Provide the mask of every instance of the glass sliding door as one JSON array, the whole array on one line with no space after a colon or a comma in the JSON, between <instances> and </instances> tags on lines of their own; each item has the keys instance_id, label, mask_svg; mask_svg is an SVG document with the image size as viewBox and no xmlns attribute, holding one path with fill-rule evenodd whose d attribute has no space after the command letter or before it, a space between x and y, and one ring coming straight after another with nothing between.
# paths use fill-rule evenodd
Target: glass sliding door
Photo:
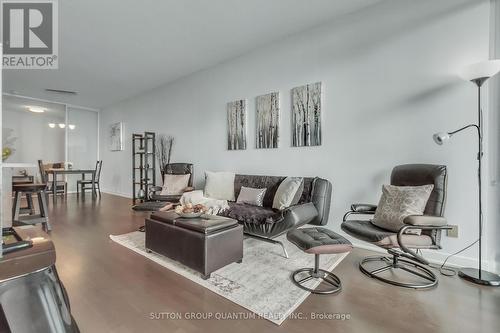
<instances>
[{"instance_id":1,"label":"glass sliding door","mask_svg":"<svg viewBox=\"0 0 500 333\"><path fill-rule=\"evenodd\" d=\"M67 137L66 154L66 161L72 164L74 169L94 169L98 158L98 112L67 106L66 133ZM81 179L82 175L68 175L67 179L69 192L76 192L76 188L77 180Z\"/></svg>"},{"instance_id":2,"label":"glass sliding door","mask_svg":"<svg viewBox=\"0 0 500 333\"><path fill-rule=\"evenodd\" d=\"M25 98L13 96L3 96L4 101L2 118L3 122L2 126L3 132L3 148L7 148L9 153L5 161L7 163L28 163L36 165L38 160L42 160L45 163L63 163L65 159L65 121L66 115L65 106L61 104L36 101ZM27 170L31 172L35 170Z\"/></svg>"},{"instance_id":3,"label":"glass sliding door","mask_svg":"<svg viewBox=\"0 0 500 333\"><path fill-rule=\"evenodd\" d=\"M2 120L3 147L8 153L4 163L28 164L32 167L15 167L12 171L14 176L26 171L29 176L33 176L36 181L41 181L37 161L42 160L44 164L58 164L64 167L64 162L71 162L74 169L94 169L98 156L98 113L92 110L25 97L3 94ZM76 182L83 176L79 175L71 175L66 178L68 192L76 192ZM58 180L62 181L63 177L59 175Z\"/></svg>"}]
</instances>

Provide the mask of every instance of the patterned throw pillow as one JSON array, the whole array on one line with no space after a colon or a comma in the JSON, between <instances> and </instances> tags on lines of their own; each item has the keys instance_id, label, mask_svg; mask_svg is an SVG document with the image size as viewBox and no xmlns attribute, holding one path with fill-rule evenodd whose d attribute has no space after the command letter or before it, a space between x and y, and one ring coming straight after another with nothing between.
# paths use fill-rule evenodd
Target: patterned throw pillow
<instances>
[{"instance_id":1,"label":"patterned throw pillow","mask_svg":"<svg viewBox=\"0 0 500 333\"><path fill-rule=\"evenodd\" d=\"M413 186L403 186L383 185L382 192L383 192L378 205L372 223L381 228L397 232L405 225L403 221L407 216L414 215L423 215L427 202L434 187L434 185Z\"/></svg>"},{"instance_id":2,"label":"patterned throw pillow","mask_svg":"<svg viewBox=\"0 0 500 333\"><path fill-rule=\"evenodd\" d=\"M280 184L275 194L272 208L276 209L281 210L285 209L293 205L296 205L299 201L304 188L304 179L300 177L286 177Z\"/></svg>"},{"instance_id":3,"label":"patterned throw pillow","mask_svg":"<svg viewBox=\"0 0 500 333\"><path fill-rule=\"evenodd\" d=\"M264 195L265 195L267 189L265 188L259 189L255 188L251 188L242 186L239 194L237 199L237 203L243 203L256 206L263 206Z\"/></svg>"}]
</instances>

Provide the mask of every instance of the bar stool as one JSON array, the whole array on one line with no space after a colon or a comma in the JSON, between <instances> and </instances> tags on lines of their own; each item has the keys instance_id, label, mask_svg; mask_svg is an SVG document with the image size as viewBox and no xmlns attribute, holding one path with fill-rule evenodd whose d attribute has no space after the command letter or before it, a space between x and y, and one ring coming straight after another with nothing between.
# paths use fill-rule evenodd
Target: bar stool
<instances>
[{"instance_id":1,"label":"bar stool","mask_svg":"<svg viewBox=\"0 0 500 333\"><path fill-rule=\"evenodd\" d=\"M345 238L328 229L319 227L313 228L305 228L292 230L287 233L287 239L303 251L315 255L315 264L314 268L305 268L299 269L293 272L291 277L294 284L300 288L316 294L332 294L341 291L341 281L336 275L328 271L319 268L320 254L336 254L350 252L352 248L352 244ZM314 279L318 279L322 282L326 283L329 287L312 289L305 284Z\"/></svg>"},{"instance_id":2,"label":"bar stool","mask_svg":"<svg viewBox=\"0 0 500 333\"><path fill-rule=\"evenodd\" d=\"M26 195L26 206L20 208L20 214L27 214L31 215L35 214L35 213L32 196L31 193L25 193ZM12 176L12 186L23 184L33 184L34 182L34 177L32 176Z\"/></svg>"},{"instance_id":3,"label":"bar stool","mask_svg":"<svg viewBox=\"0 0 500 333\"><path fill-rule=\"evenodd\" d=\"M13 185L14 197L14 203L12 209L12 219L14 223L18 223L22 225L27 224L31 225L41 223L46 231L50 231L51 227L49 223L46 192L46 184L17 184ZM27 212L21 208L21 199L23 195L25 195L28 203L28 207L30 207L28 214L30 215L20 216L20 214ZM37 195L39 206L39 214L35 214L32 198L33 193Z\"/></svg>"}]
</instances>

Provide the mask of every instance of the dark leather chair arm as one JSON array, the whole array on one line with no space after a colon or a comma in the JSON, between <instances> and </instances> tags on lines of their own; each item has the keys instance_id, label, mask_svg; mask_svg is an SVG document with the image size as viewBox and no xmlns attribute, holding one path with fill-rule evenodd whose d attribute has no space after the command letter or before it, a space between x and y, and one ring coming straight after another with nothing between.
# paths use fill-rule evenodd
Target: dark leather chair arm
<instances>
[{"instance_id":1,"label":"dark leather chair arm","mask_svg":"<svg viewBox=\"0 0 500 333\"><path fill-rule=\"evenodd\" d=\"M254 223L242 222L245 232L249 234L271 239L286 233L291 230L312 222L318 217L319 213L314 203L311 202L302 204L295 205L278 212L275 223L254 224Z\"/></svg>"},{"instance_id":2,"label":"dark leather chair arm","mask_svg":"<svg viewBox=\"0 0 500 333\"><path fill-rule=\"evenodd\" d=\"M160 186L153 186L149 188L150 193L152 193L161 192L163 188Z\"/></svg>"},{"instance_id":3,"label":"dark leather chair arm","mask_svg":"<svg viewBox=\"0 0 500 333\"><path fill-rule=\"evenodd\" d=\"M419 226L434 226L438 227L439 226L443 226L447 224L447 222L446 218L442 217L435 216L421 215L411 215L407 217L406 217L403 222L408 225Z\"/></svg>"},{"instance_id":4,"label":"dark leather chair arm","mask_svg":"<svg viewBox=\"0 0 500 333\"><path fill-rule=\"evenodd\" d=\"M160 193L163 189L163 187L159 186L151 186L149 192L150 190L150 199L156 201L162 201L167 202L178 203L182 195L183 194L175 195L161 195ZM183 191L183 193L193 191L196 189L193 187L186 187Z\"/></svg>"},{"instance_id":5,"label":"dark leather chair arm","mask_svg":"<svg viewBox=\"0 0 500 333\"><path fill-rule=\"evenodd\" d=\"M351 211L354 212L364 212L369 213L373 212L374 213L376 211L377 205L369 204L357 203L351 205Z\"/></svg>"},{"instance_id":6,"label":"dark leather chair arm","mask_svg":"<svg viewBox=\"0 0 500 333\"><path fill-rule=\"evenodd\" d=\"M400 248L403 252L405 252L404 256L411 259L416 260L426 265L430 264L428 261L414 251L408 248L403 244L402 239L403 235L407 233L408 230L450 230L453 228L448 225L411 225L409 224L402 227L398 232L397 237L397 241ZM438 219L445 219L440 217L428 216L429 218ZM406 223L406 218L405 221Z\"/></svg>"},{"instance_id":7,"label":"dark leather chair arm","mask_svg":"<svg viewBox=\"0 0 500 333\"><path fill-rule=\"evenodd\" d=\"M154 193L155 194L156 192L160 192L164 189L163 188L162 186L154 186L150 187L150 193ZM190 192L195 190L195 188L193 187L187 187L182 191L185 192Z\"/></svg>"},{"instance_id":8,"label":"dark leather chair arm","mask_svg":"<svg viewBox=\"0 0 500 333\"><path fill-rule=\"evenodd\" d=\"M309 202L304 204L296 205L290 207L282 211L283 217L283 221L281 222L290 227L294 226L298 227L304 225L308 223L318 216L318 211L313 203Z\"/></svg>"},{"instance_id":9,"label":"dark leather chair arm","mask_svg":"<svg viewBox=\"0 0 500 333\"><path fill-rule=\"evenodd\" d=\"M343 222L346 222L349 216L352 215L371 215L375 214L376 209L378 205L368 204L362 204L358 203L356 204L352 204L351 206L351 210L346 213L343 218Z\"/></svg>"}]
</instances>

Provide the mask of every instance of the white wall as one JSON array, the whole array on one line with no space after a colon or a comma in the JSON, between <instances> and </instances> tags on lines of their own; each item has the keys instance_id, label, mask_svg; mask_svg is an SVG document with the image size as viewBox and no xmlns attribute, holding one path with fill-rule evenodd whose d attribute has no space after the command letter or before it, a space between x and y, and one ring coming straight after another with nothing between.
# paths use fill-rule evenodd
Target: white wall
<instances>
[{"instance_id":1,"label":"white wall","mask_svg":"<svg viewBox=\"0 0 500 333\"><path fill-rule=\"evenodd\" d=\"M7 161L13 163L32 163L36 164L37 160L41 159L48 162L64 162L65 158L64 150L65 140L65 130L58 128L49 128L48 123L51 122L64 123L65 119L64 110L62 114L54 115L54 111L51 115L31 113L27 111L11 110L6 105L3 110L2 119L3 117L3 128L4 132L9 129L13 130L11 136L16 138L13 144L14 152Z\"/></svg>"},{"instance_id":2,"label":"white wall","mask_svg":"<svg viewBox=\"0 0 500 333\"><path fill-rule=\"evenodd\" d=\"M86 110L75 107L68 107L68 124L72 124L76 126L72 131L70 128L67 132L67 161L73 163L74 168L83 169L95 169L98 156L98 113L93 111ZM68 191L73 192L77 191L77 181L81 179L81 175L69 175L66 177L68 185Z\"/></svg>"},{"instance_id":3,"label":"white wall","mask_svg":"<svg viewBox=\"0 0 500 333\"><path fill-rule=\"evenodd\" d=\"M500 206L500 114L500 75L489 80L490 96L490 106L487 120L490 125L488 134L489 144L488 154L490 158L488 163L490 174L488 185L489 204L488 217L489 227L486 231L487 247L486 249L488 257L495 265L494 270L500 271ZM491 0L492 10L490 23L492 32L491 36L491 58L500 59L500 0Z\"/></svg>"},{"instance_id":4,"label":"white wall","mask_svg":"<svg viewBox=\"0 0 500 333\"><path fill-rule=\"evenodd\" d=\"M377 202L382 184L387 183L392 166L404 163L427 163L446 164L449 168L449 193L447 215L450 223L459 225L460 237L456 239L444 237L442 254L451 253L476 239L476 142L473 132L458 136L447 146L436 146L431 139L433 132L454 129L476 120L476 91L470 83L462 82L456 75L463 65L486 59L489 51L489 1L442 0L438 1L386 1L318 28L270 45L218 66L192 75L105 109L101 114L101 156L104 161L103 188L110 192L129 196L131 192L131 133L148 130L174 135L176 139L172 161L195 163L196 185L201 187L204 170L231 170L238 173L324 177L333 182L334 192L329 227L338 231L342 215L352 202ZM290 88L316 81L323 81L323 143L321 147L291 148L290 123ZM277 90L281 93L281 131L280 148L273 150L255 150L255 96ZM248 98L248 136L249 148L245 151L226 151L226 103L239 98ZM125 122L125 152L110 152L107 146L107 127L116 120ZM455 262L474 265L475 251L469 250Z\"/></svg>"}]
</instances>

